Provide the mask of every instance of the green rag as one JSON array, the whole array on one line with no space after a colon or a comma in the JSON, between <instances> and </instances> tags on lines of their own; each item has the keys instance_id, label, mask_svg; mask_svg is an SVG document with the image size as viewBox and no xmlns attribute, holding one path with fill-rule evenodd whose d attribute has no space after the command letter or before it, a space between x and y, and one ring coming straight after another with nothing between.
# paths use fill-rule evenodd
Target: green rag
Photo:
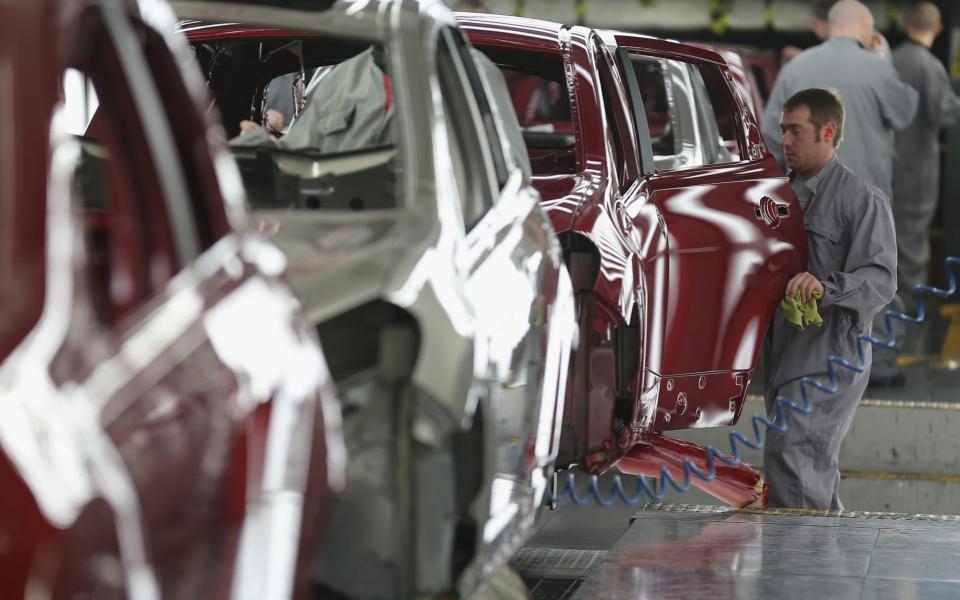
<instances>
[{"instance_id":1,"label":"green rag","mask_svg":"<svg viewBox=\"0 0 960 600\"><path fill-rule=\"evenodd\" d=\"M818 310L817 303L821 296L819 292L813 290L810 300L803 302L799 289L792 297L784 297L780 304L780 309L785 319L799 330L803 331L806 325L822 326L823 322Z\"/></svg>"}]
</instances>

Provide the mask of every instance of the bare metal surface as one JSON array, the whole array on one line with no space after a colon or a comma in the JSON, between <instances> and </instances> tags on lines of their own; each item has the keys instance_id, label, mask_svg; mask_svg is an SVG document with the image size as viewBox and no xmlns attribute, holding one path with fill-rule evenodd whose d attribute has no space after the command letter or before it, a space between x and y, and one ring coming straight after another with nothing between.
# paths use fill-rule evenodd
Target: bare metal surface
<instances>
[{"instance_id":1,"label":"bare metal surface","mask_svg":"<svg viewBox=\"0 0 960 600\"><path fill-rule=\"evenodd\" d=\"M524 547L510 560L510 566L523 576L529 578L567 578L571 579L584 578L595 563L603 560L608 551L603 550L594 550L561 548Z\"/></svg>"},{"instance_id":2,"label":"bare metal surface","mask_svg":"<svg viewBox=\"0 0 960 600\"><path fill-rule=\"evenodd\" d=\"M745 514L779 516L803 516L866 519L899 520L912 521L931 521L960 523L960 516L954 515L924 514L866 511L837 511L810 509L772 508L753 508L733 509L728 507L708 505L650 503L643 506L640 511L678 512L727 515L736 514Z\"/></svg>"},{"instance_id":3,"label":"bare metal surface","mask_svg":"<svg viewBox=\"0 0 960 600\"><path fill-rule=\"evenodd\" d=\"M801 598L956 598L960 592L960 516L854 511L832 511L748 509L736 510L715 506L672 504L649 504L634 515L632 525L600 562L594 566L574 597L587 599L638 598L770 598L784 599Z\"/></svg>"}]
</instances>

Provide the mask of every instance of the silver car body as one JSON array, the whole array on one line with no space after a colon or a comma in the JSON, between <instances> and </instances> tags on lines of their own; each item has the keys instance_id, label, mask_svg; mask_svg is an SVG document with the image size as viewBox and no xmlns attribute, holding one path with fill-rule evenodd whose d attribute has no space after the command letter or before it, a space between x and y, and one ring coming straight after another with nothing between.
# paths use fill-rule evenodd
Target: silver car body
<instances>
[{"instance_id":1,"label":"silver car body","mask_svg":"<svg viewBox=\"0 0 960 600\"><path fill-rule=\"evenodd\" d=\"M454 112L445 107L438 67L438 43L442 37L448 46L461 39L452 14L439 2L397 1L338 3L324 13L228 3L173 2L180 18L212 22L228 21L313 35L355 38L384 45L395 98L394 148L365 156L362 160L396 160L396 208L361 211L260 210L260 224L288 256L290 278L311 322L317 325L332 369L355 352L349 332L367 332L376 310L400 310L414 322L418 344L381 334L379 378L404 377L409 381L410 413L413 458L404 459L405 448L390 447L391 410L403 411L405 394L396 399L396 408L371 404L367 381L337 382L345 407L344 425L349 457L347 491L331 535L328 562L317 566L318 577L346 593L359 596L390 597L473 590L481 577L503 564L529 534L547 488L557 450L569 352L575 336L572 292L559 247L534 189L509 150L502 120L498 122L499 144L488 139L476 96ZM463 198L453 163L460 154L450 133L455 120L478 136L481 153L464 164L483 185L470 193L489 194L490 208L468 229L461 207L476 198ZM417 516L414 531L391 531L390 512L380 506L395 501ZM493 153L501 153L508 172L504 182L496 182ZM404 546L413 556L409 574L396 566ZM350 547L365 549L371 560L348 561ZM457 514L457 495L468 489L467 515ZM450 570L450 555L463 551L469 545L467 560ZM459 85L471 90L462 70ZM462 534L468 520L474 532ZM334 330L347 335L323 335Z\"/></svg>"}]
</instances>

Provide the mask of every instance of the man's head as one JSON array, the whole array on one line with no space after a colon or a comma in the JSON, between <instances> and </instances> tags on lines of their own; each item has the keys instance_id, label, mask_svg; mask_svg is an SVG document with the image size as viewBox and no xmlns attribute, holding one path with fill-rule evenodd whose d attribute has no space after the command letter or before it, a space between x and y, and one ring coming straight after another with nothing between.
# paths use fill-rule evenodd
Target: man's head
<instances>
[{"instance_id":1,"label":"man's head","mask_svg":"<svg viewBox=\"0 0 960 600\"><path fill-rule=\"evenodd\" d=\"M833 5L828 14L830 37L850 37L857 40L862 46L869 48L873 46L874 18L869 8L858 0L840 0Z\"/></svg>"},{"instance_id":2,"label":"man's head","mask_svg":"<svg viewBox=\"0 0 960 600\"><path fill-rule=\"evenodd\" d=\"M931 44L933 39L943 31L940 10L933 3L924 1L916 5L909 13L905 24L908 35L912 38L918 38L924 40L928 40Z\"/></svg>"},{"instance_id":3,"label":"man's head","mask_svg":"<svg viewBox=\"0 0 960 600\"><path fill-rule=\"evenodd\" d=\"M825 40L830 37L829 23L828 19L830 10L837 0L817 0L813 3L812 10L813 14L811 24L814 34L821 40Z\"/></svg>"},{"instance_id":4,"label":"man's head","mask_svg":"<svg viewBox=\"0 0 960 600\"><path fill-rule=\"evenodd\" d=\"M781 142L788 167L804 177L817 173L832 157L842 138L844 119L844 109L842 101L837 94L829 90L818 88L812 88L798 91L784 103L780 123L782 135Z\"/></svg>"}]
</instances>

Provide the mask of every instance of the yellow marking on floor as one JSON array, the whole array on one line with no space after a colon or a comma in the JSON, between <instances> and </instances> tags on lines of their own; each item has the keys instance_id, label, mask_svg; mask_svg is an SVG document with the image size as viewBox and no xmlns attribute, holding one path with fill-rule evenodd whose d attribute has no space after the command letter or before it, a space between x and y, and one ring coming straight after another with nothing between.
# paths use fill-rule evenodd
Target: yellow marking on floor
<instances>
[{"instance_id":1,"label":"yellow marking on floor","mask_svg":"<svg viewBox=\"0 0 960 600\"><path fill-rule=\"evenodd\" d=\"M960 475L933 473L898 473L882 471L867 471L841 470L841 478L846 479L868 479L892 481L918 481L935 482L951 484L960 484Z\"/></svg>"},{"instance_id":2,"label":"yellow marking on floor","mask_svg":"<svg viewBox=\"0 0 960 600\"><path fill-rule=\"evenodd\" d=\"M954 371L960 369L960 361L951 359L937 359L931 363L931 368L937 370L945 370Z\"/></svg>"},{"instance_id":3,"label":"yellow marking on floor","mask_svg":"<svg viewBox=\"0 0 960 600\"><path fill-rule=\"evenodd\" d=\"M875 399L861 399L859 406L862 407L904 409L923 409L947 411L960 411L960 402L956 403L924 401L885 400ZM746 396L746 403L756 405L764 405L763 396L756 394L751 394Z\"/></svg>"},{"instance_id":4,"label":"yellow marking on floor","mask_svg":"<svg viewBox=\"0 0 960 600\"><path fill-rule=\"evenodd\" d=\"M929 359L929 357L924 355L901 355L897 357L897 364L902 367L914 366L920 364L927 362Z\"/></svg>"},{"instance_id":5,"label":"yellow marking on floor","mask_svg":"<svg viewBox=\"0 0 960 600\"><path fill-rule=\"evenodd\" d=\"M948 330L940 354L940 361L949 364L950 360L956 363L960 363L960 305L956 304L942 306L940 309L941 316L949 320Z\"/></svg>"}]
</instances>

